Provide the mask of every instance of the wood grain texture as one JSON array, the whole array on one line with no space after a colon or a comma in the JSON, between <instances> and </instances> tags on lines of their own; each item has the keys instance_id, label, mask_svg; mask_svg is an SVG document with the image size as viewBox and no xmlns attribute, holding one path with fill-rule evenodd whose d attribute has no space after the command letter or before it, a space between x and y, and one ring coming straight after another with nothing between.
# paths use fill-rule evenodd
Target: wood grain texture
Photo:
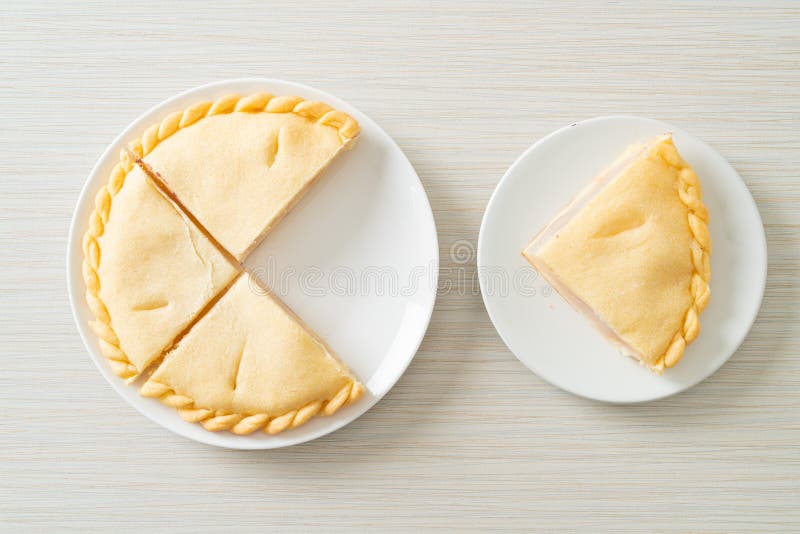
<instances>
[{"instance_id":1,"label":"wood grain texture","mask_svg":"<svg viewBox=\"0 0 800 534\"><path fill-rule=\"evenodd\" d=\"M382 6L356 2L310 2L301 6L235 2L174 3L170 2L4 2L0 8L0 149L0 352L0 530L160 531L189 532L237 527L242 531L422 529L743 531L800 530L800 183L797 172L800 150L800 5L793 1L702 3L667 0L609 5L595 2L507 3L416 2ZM64 254L71 211L87 174L108 143L138 114L171 94L212 80L248 76L276 77L306 83L340 96L371 116L396 139L418 171L431 200L440 234L443 275L456 289L439 298L428 335L408 372L380 404L350 426L325 438L287 450L248 453L210 448L175 436L143 418L116 396L90 362L73 324L66 297ZM744 177L757 202L767 229L770 265L765 301L755 326L737 354L714 376L682 395L646 405L620 407L588 402L553 388L525 369L504 346L488 319L477 289L453 276L449 249L457 240L475 241L484 207L503 172L525 148L551 130L580 119L619 113L649 116L679 125L716 147Z\"/></svg>"}]
</instances>

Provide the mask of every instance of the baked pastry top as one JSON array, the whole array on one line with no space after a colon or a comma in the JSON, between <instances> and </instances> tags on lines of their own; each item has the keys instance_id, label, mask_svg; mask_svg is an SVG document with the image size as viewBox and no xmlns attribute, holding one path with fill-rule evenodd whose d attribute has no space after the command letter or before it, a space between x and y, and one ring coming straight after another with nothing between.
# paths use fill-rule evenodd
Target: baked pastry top
<instances>
[{"instance_id":1,"label":"baked pastry top","mask_svg":"<svg viewBox=\"0 0 800 534\"><path fill-rule=\"evenodd\" d=\"M296 97L273 97L266 93L244 98L232 96L188 110L170 115L146 132L142 140L143 158L180 202L220 244L241 261L307 191L334 157L359 134L358 124L348 116L321 103L305 101Z\"/></svg>"},{"instance_id":2,"label":"baked pastry top","mask_svg":"<svg viewBox=\"0 0 800 534\"><path fill-rule=\"evenodd\" d=\"M123 154L108 183L98 193L90 227L84 238L85 259L83 269L87 287L87 299L96 317L91 324L100 337L102 351L109 358L114 373L131 381L154 360L193 319L239 273L239 267L228 261L190 221L156 188L143 171Z\"/></svg>"},{"instance_id":3,"label":"baked pastry top","mask_svg":"<svg viewBox=\"0 0 800 534\"><path fill-rule=\"evenodd\" d=\"M700 183L694 171L679 155L670 135L665 135L644 146L632 147L580 195L524 249L523 254L568 302L589 318L596 327L624 353L636 358L656 372L675 365L699 332L699 317L709 299L711 241L708 229L708 211L702 202Z\"/></svg>"},{"instance_id":4,"label":"baked pastry top","mask_svg":"<svg viewBox=\"0 0 800 534\"><path fill-rule=\"evenodd\" d=\"M291 311L268 292L248 273L244 273L208 312L204 315L165 357L141 390L142 395L161 398L165 403L177 408L185 419L201 423L209 430L228 429L235 433L246 434L261 428L272 434L300 425L318 413L329 415L361 396L363 388L319 337L307 328Z\"/></svg>"}]
</instances>

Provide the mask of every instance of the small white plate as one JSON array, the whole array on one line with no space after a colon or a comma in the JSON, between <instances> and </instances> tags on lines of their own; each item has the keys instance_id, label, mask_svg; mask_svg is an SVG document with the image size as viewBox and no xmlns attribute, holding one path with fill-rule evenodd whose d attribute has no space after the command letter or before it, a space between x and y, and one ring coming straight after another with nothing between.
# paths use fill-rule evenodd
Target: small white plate
<instances>
[{"instance_id":1,"label":"small white plate","mask_svg":"<svg viewBox=\"0 0 800 534\"><path fill-rule=\"evenodd\" d=\"M303 443L334 431L357 418L380 400L394 385L410 363L427 329L435 300L438 275L438 247L436 229L427 196L414 169L393 139L367 116L345 102L311 87L274 79L239 79L204 85L168 99L139 117L108 147L91 172L82 191L71 223L67 259L67 282L73 314L86 347L99 370L118 393L144 415L180 435L208 444L239 449L268 449ZM246 436L207 432L199 425L184 422L173 409L138 394L138 387L128 386L115 376L99 350L97 338L86 324L93 318L84 298L85 287L81 275L82 241L97 189L106 182L122 145L139 137L145 129L169 113L193 103L235 93L245 95L262 91L280 95L295 95L324 102L355 117L362 131L353 148L334 161L323 177L247 260L244 265L264 280L306 323L328 342L368 390L363 398L330 417L317 417L301 427L272 436L259 432Z\"/></svg>"},{"instance_id":2,"label":"small white plate","mask_svg":"<svg viewBox=\"0 0 800 534\"><path fill-rule=\"evenodd\" d=\"M711 375L734 353L747 334L759 310L766 282L767 260L765 234L757 207L739 175L719 153L697 138L666 123L638 117L617 116L592 119L562 128L534 144L512 165L498 185L488 205L480 231L477 259L484 303L497 331L517 358L543 379L576 395L607 402L626 403L650 401L681 392ZM628 145L649 139L666 132L673 132L675 145L701 178L704 201L709 210L713 253L710 303L701 317L701 336L691 345L678 365L658 377L630 358L623 357L546 283L520 254L525 244Z\"/></svg>"}]
</instances>

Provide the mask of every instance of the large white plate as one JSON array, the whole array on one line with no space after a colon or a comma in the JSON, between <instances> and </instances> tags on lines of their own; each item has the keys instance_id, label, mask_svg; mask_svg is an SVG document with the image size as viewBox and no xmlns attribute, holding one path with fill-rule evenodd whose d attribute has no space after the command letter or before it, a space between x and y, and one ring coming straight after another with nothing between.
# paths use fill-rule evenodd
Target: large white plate
<instances>
[{"instance_id":1,"label":"large white plate","mask_svg":"<svg viewBox=\"0 0 800 534\"><path fill-rule=\"evenodd\" d=\"M187 91L156 106L133 122L105 151L90 174L80 196L71 224L67 257L67 279L71 305L80 334L94 362L115 390L146 417L183 436L212 445L244 449L276 448L309 441L340 428L364 413L387 393L408 367L427 329L435 300L438 271L438 246L435 225L427 196L415 171L397 144L375 122L352 106L328 94L306 86L273 79L239 79L210 84ZM352 115L361 125L361 134L353 149L343 154L328 168L324 176L244 264L258 275L326 341L365 385L368 393L361 400L329 417L317 417L301 427L273 436L259 432L246 436L236 436L227 432L210 433L198 425L183 422L175 411L154 400L140 397L135 386L127 386L114 374L99 350L97 338L86 324L93 318L83 296L85 289L81 275L82 241L97 189L106 182L122 145L140 136L145 129L170 112L184 108L189 104L233 93L245 95L260 91L323 101Z\"/></svg>"},{"instance_id":2,"label":"large white plate","mask_svg":"<svg viewBox=\"0 0 800 534\"><path fill-rule=\"evenodd\" d=\"M751 327L759 309L765 286L767 262L765 234L757 208L741 177L723 157L704 142L669 124L643 118L619 116L598 118L574 124L554 132L529 148L509 169L497 187L486 209L480 233L477 257L484 303L495 327L511 351L536 374L560 388L585 397L615 403L641 402L666 397L691 387L715 372L736 350ZM709 210L713 251L710 303L701 317L701 335L690 345L679 364L659 377L629 358L623 357L546 283L521 256L522 247L599 172L611 163L631 143L647 140L665 132L673 132L675 145L701 178L704 200Z\"/></svg>"}]
</instances>

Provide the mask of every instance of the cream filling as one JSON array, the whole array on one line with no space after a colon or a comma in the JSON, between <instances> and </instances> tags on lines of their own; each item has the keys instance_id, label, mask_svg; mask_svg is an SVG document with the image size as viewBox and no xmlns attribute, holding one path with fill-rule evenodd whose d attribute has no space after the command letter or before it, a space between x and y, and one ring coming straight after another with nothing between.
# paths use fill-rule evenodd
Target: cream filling
<instances>
[{"instance_id":1,"label":"cream filling","mask_svg":"<svg viewBox=\"0 0 800 534\"><path fill-rule=\"evenodd\" d=\"M593 199L607 186L626 171L628 167L648 152L652 146L660 142L670 134L666 134L646 143L631 146L610 166L602 172L568 204L556 216L551 222L535 235L522 252L523 255L564 299L583 316L622 354L646 363L641 353L628 343L586 303L566 285L554 271L541 259L536 256L543 246L556 236L563 227L567 224Z\"/></svg>"}]
</instances>

